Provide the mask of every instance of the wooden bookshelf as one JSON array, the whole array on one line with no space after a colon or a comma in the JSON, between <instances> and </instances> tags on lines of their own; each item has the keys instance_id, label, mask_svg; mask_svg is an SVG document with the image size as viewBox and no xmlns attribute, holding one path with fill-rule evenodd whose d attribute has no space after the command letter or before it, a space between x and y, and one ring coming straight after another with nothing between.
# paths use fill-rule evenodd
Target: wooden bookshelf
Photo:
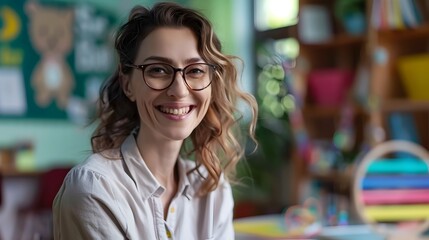
<instances>
[{"instance_id":1,"label":"wooden bookshelf","mask_svg":"<svg viewBox=\"0 0 429 240\"><path fill-rule=\"evenodd\" d=\"M429 101L419 101L408 99L397 70L397 60L403 56L425 53L429 52L429 13L429 2L422 0L416 0L422 13L423 22L419 25L411 28L393 29L376 29L371 24L371 17L373 0L365 0L366 30L365 34L358 36L347 33L339 20L334 16L335 1L317 0L299 0L300 9L306 5L321 5L328 9L332 27L332 38L316 43L306 43L300 40L297 26L275 29L256 33L257 42L266 39L274 40L294 37L299 41L300 52L296 68L305 79L312 70L333 68L357 70L362 66L366 66L369 73L369 85L368 94L378 99L380 103L376 112L369 111L367 106L355 105L353 123L355 128L356 138L355 150L359 148L365 140L364 134L367 125L374 123L374 119L380 117L382 126L386 131L389 138L388 127L389 114L396 112L404 112L409 113L416 117L416 126L421 135L422 145L429 148ZM340 120L342 105L327 107L315 105L307 95L303 104L302 115L310 138L315 139L332 140ZM314 172L309 172L308 162L304 161L298 154L292 153L292 166L296 171L293 175L293 186L298 186L310 178L319 181L348 183L351 177L350 173L345 173L334 170L322 173ZM375 53L385 53L386 60L380 63L375 57ZM292 202L297 202L300 197L300 189L296 189L293 194L294 198Z\"/></svg>"}]
</instances>

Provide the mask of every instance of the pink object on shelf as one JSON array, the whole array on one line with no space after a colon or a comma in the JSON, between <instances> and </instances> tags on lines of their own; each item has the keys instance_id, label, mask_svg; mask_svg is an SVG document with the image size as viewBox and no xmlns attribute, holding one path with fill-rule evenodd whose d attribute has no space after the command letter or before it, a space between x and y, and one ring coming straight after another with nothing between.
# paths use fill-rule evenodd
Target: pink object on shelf
<instances>
[{"instance_id":1,"label":"pink object on shelf","mask_svg":"<svg viewBox=\"0 0 429 240\"><path fill-rule=\"evenodd\" d=\"M315 70L310 73L308 79L308 86L309 96L314 104L325 106L338 106L345 100L349 90L353 82L354 77L354 73L349 70L337 69L322 69L318 70Z\"/></svg>"},{"instance_id":2,"label":"pink object on shelf","mask_svg":"<svg viewBox=\"0 0 429 240\"><path fill-rule=\"evenodd\" d=\"M425 203L429 203L429 189L404 189L402 190L371 190L362 192L362 199L364 203L368 205L387 204L404 204Z\"/></svg>"}]
</instances>

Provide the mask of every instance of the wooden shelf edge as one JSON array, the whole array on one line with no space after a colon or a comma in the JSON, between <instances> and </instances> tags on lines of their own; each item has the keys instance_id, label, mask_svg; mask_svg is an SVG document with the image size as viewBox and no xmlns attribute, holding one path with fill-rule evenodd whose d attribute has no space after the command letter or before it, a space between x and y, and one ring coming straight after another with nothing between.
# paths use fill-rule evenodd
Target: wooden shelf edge
<instances>
[{"instance_id":1,"label":"wooden shelf edge","mask_svg":"<svg viewBox=\"0 0 429 240\"><path fill-rule=\"evenodd\" d=\"M312 117L331 117L340 116L342 110L342 106L325 106L313 105L309 105L304 107L302 111L305 116ZM355 107L354 105L354 114L357 115L367 115L367 112L361 107L356 105Z\"/></svg>"},{"instance_id":2,"label":"wooden shelf edge","mask_svg":"<svg viewBox=\"0 0 429 240\"><path fill-rule=\"evenodd\" d=\"M35 171L20 171L13 169L1 169L0 172L0 176L9 178L20 177L36 177L40 176L42 172L34 170Z\"/></svg>"},{"instance_id":3,"label":"wooden shelf edge","mask_svg":"<svg viewBox=\"0 0 429 240\"><path fill-rule=\"evenodd\" d=\"M379 30L378 33L380 41L385 41L396 42L413 39L424 38L425 38L429 37L429 24L427 23L426 23L422 25L414 28L399 29Z\"/></svg>"},{"instance_id":4,"label":"wooden shelf edge","mask_svg":"<svg viewBox=\"0 0 429 240\"><path fill-rule=\"evenodd\" d=\"M257 31L255 35L256 39L263 40L271 39L276 40L288 38L297 36L297 26L295 25L290 25L292 26L287 26L279 28L262 31Z\"/></svg>"},{"instance_id":5,"label":"wooden shelf edge","mask_svg":"<svg viewBox=\"0 0 429 240\"><path fill-rule=\"evenodd\" d=\"M400 99L388 99L383 102L380 108L380 111L385 112L389 112L400 111L404 112L425 111L429 111L429 100L422 100ZM324 106L311 105L305 106L302 110L304 115L311 117L326 117L339 116L341 113L341 106ZM366 115L371 114L366 112L366 110L361 107L355 105L355 115Z\"/></svg>"},{"instance_id":6,"label":"wooden shelf edge","mask_svg":"<svg viewBox=\"0 0 429 240\"><path fill-rule=\"evenodd\" d=\"M390 99L383 102L381 107L381 111L386 112L403 111L407 112L416 111L429 111L429 100L420 100L400 99Z\"/></svg>"},{"instance_id":7,"label":"wooden shelf edge","mask_svg":"<svg viewBox=\"0 0 429 240\"><path fill-rule=\"evenodd\" d=\"M300 41L300 43L301 47L319 49L326 49L340 47L348 47L358 45L363 45L365 41L365 37L363 36L357 36L346 34L339 34L334 37L326 41L318 43L307 43Z\"/></svg>"}]
</instances>

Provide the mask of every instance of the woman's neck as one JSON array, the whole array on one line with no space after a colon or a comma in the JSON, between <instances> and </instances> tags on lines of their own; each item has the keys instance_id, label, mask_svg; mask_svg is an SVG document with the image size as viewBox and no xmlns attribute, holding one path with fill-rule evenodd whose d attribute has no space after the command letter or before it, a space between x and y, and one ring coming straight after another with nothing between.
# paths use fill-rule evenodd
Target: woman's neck
<instances>
[{"instance_id":1,"label":"woman's neck","mask_svg":"<svg viewBox=\"0 0 429 240\"><path fill-rule=\"evenodd\" d=\"M143 137L142 134L138 134L136 142L141 155L147 166L159 183L165 188L165 192L162 194L161 199L163 205L164 219L167 218L169 206L172 200L177 193L179 178L177 162L181 146L184 141L157 141L153 139L147 140L148 138Z\"/></svg>"},{"instance_id":2,"label":"woman's neck","mask_svg":"<svg viewBox=\"0 0 429 240\"><path fill-rule=\"evenodd\" d=\"M149 139L142 134L138 134L136 139L137 145L141 155L147 166L151 172L163 187L168 188L172 185L176 185L175 174L175 168L176 164L183 141L161 141L153 139Z\"/></svg>"}]
</instances>

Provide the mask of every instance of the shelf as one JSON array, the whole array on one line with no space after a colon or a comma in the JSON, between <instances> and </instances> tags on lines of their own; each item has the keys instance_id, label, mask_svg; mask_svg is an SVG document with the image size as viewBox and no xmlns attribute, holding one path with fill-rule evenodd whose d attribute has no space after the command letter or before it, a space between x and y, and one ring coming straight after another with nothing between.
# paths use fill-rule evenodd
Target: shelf
<instances>
[{"instance_id":1,"label":"shelf","mask_svg":"<svg viewBox=\"0 0 429 240\"><path fill-rule=\"evenodd\" d=\"M401 29L380 30L378 34L379 36L379 40L383 42L397 42L410 40L414 40L422 38L428 38L429 36L429 24L425 24L415 28Z\"/></svg>"},{"instance_id":2,"label":"shelf","mask_svg":"<svg viewBox=\"0 0 429 240\"><path fill-rule=\"evenodd\" d=\"M399 99L389 99L384 102L381 107L381 112L389 112L400 111L404 112L429 111L429 100L421 100ZM339 116L341 113L341 107L335 106L330 107L326 106L308 105L302 109L303 114L307 117L314 118L326 118L330 117L330 118ZM355 107L354 112L355 110L355 115L366 115L368 114L365 110L360 107Z\"/></svg>"},{"instance_id":3,"label":"shelf","mask_svg":"<svg viewBox=\"0 0 429 240\"><path fill-rule=\"evenodd\" d=\"M349 47L362 45L365 41L364 37L362 36L356 36L345 34L340 34L338 35L337 35L333 38L327 41L318 43L304 43L302 42L300 43L301 47L319 49L317 48L324 49L328 48Z\"/></svg>"},{"instance_id":4,"label":"shelf","mask_svg":"<svg viewBox=\"0 0 429 240\"><path fill-rule=\"evenodd\" d=\"M342 110L342 106L323 106L313 105L309 105L305 107L304 107L302 111L303 113L306 117L315 118L328 118L336 117L340 116ZM367 114L364 109L358 106L355 106L354 111L355 111L354 115L365 115Z\"/></svg>"},{"instance_id":5,"label":"shelf","mask_svg":"<svg viewBox=\"0 0 429 240\"><path fill-rule=\"evenodd\" d=\"M300 42L301 47L310 48L323 48L346 47L363 44L365 40L363 36L356 36L345 34L338 34L333 38L329 40L323 42L317 43L305 43L301 41ZM260 31L256 32L256 38L264 40L269 39L277 40L292 37L297 37L297 27L298 26L295 25L274 29L264 31Z\"/></svg>"},{"instance_id":6,"label":"shelf","mask_svg":"<svg viewBox=\"0 0 429 240\"><path fill-rule=\"evenodd\" d=\"M0 172L0 177L13 178L20 178L25 177L23 178L30 177L36 177L40 176L42 172L40 171L19 171L14 169L10 169L6 170L7 169L2 169Z\"/></svg>"},{"instance_id":7,"label":"shelf","mask_svg":"<svg viewBox=\"0 0 429 240\"><path fill-rule=\"evenodd\" d=\"M296 25L292 25L294 26L289 26L273 29L262 31L257 31L255 35L257 40L258 39L264 40L271 39L276 40L283 39L296 36L297 35L296 32L297 32Z\"/></svg>"},{"instance_id":8,"label":"shelf","mask_svg":"<svg viewBox=\"0 0 429 240\"><path fill-rule=\"evenodd\" d=\"M288 37L295 37L299 43L299 57L297 63L297 76L306 80L307 74L314 70L332 68L358 70L362 63L368 66L368 77L371 81L368 86L368 92L375 95L380 99L378 108L373 112L365 106L356 103L351 119L345 119L342 113L344 101L336 106L322 106L316 105L312 98L305 98L302 108L302 120L307 135L311 141L326 140L331 143L334 136L344 120L351 121L355 136L355 143L352 150L344 153L348 163L366 140L367 126L373 124L380 124L387 130L389 126L389 114L396 111L411 113L415 121L416 130L420 133L420 140L423 146L429 147L429 127L427 123L429 116L429 100L425 101L412 100L405 97L397 67L397 60L402 57L427 52L429 36L429 10L425 0L418 0L419 5L423 3L421 10L425 23L414 28L394 29L379 30L374 28L369 21L366 22L367 32L362 36L358 36L347 34L341 22L336 19L332 22L332 38L326 41L314 43L304 42L300 39L297 26L275 29L257 33L257 40L270 39L280 39ZM298 185L301 181L314 180L320 182L327 188L346 193L350 192L350 185L353 180L353 171L329 170L325 171L314 169L305 162L299 154L294 154L294 168L299 170L292 178ZM335 5L333 1L319 0L299 0L300 7L310 4L322 5L329 10L330 17L335 17ZM389 57L385 64L378 64L373 58L380 49L385 50L387 55L379 55ZM364 1L366 6L365 12L367 20L372 16L372 1ZM292 194L297 200L303 192L298 189ZM388 138L390 133L386 131Z\"/></svg>"},{"instance_id":9,"label":"shelf","mask_svg":"<svg viewBox=\"0 0 429 240\"><path fill-rule=\"evenodd\" d=\"M401 111L406 112L425 111L429 111L429 100L420 100L400 99L390 99L383 103L381 108L383 112L388 112Z\"/></svg>"}]
</instances>

